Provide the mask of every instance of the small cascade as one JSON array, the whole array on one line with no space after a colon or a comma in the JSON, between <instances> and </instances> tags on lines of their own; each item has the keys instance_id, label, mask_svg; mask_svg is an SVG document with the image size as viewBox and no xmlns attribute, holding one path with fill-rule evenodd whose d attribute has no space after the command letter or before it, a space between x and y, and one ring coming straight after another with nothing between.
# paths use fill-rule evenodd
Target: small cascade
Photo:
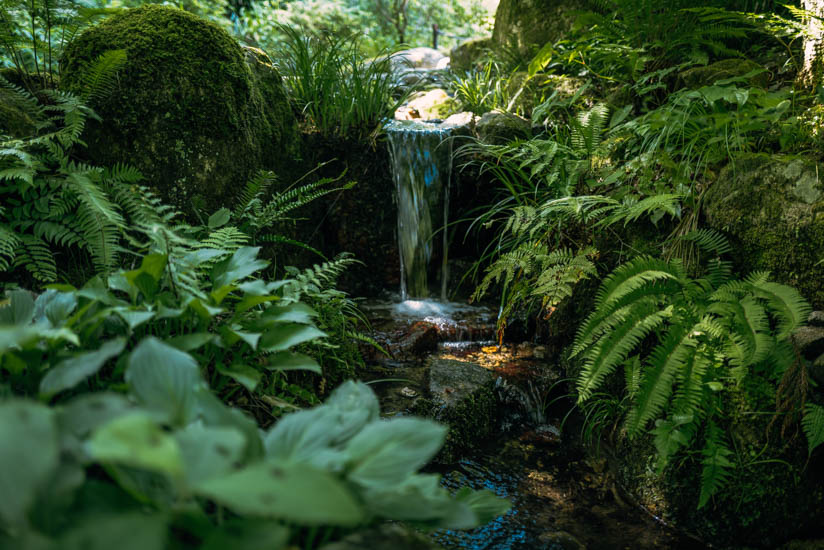
<instances>
[{"instance_id":1,"label":"small cascade","mask_svg":"<svg viewBox=\"0 0 824 550\"><path fill-rule=\"evenodd\" d=\"M441 242L441 264L440 299L446 302L447 288L447 255L448 247L446 227L448 220L448 200L452 163L452 144L450 128L438 124L395 120L387 124L386 129L389 138L393 175L395 181L398 212L398 238L401 268L401 300L430 297L429 272L438 230L442 231Z\"/></svg>"}]
</instances>

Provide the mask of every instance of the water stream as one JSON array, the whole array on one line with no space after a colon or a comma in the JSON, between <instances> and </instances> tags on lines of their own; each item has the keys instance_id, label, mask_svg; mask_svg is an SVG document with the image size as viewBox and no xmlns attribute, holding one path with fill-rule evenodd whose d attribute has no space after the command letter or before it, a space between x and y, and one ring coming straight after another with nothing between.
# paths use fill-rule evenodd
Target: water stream
<instances>
[{"instance_id":1,"label":"water stream","mask_svg":"<svg viewBox=\"0 0 824 550\"><path fill-rule=\"evenodd\" d=\"M442 232L441 242L440 299L446 301L448 278L447 268L448 250L447 233L444 229L448 222L448 200L452 163L452 141L449 137L451 129L432 123L402 121L393 121L385 126L389 140L398 209L398 240L401 269L401 300L425 298L430 296L430 263L433 258L437 232Z\"/></svg>"},{"instance_id":2,"label":"water stream","mask_svg":"<svg viewBox=\"0 0 824 550\"><path fill-rule=\"evenodd\" d=\"M671 550L702 547L663 528L638 509L623 502L603 461L590 460L578 445L565 443L560 427L563 414L548 409L546 404L552 371L539 347L526 343L501 349L493 345L495 313L492 309L447 302L447 231L452 149L449 129L432 123L393 121L387 125L398 208L397 234L401 268L400 296L365 305L377 341L389 353L368 357L365 378L376 381L382 409L389 414L407 414L415 400L430 393L428 360L468 361L490 370L521 404L513 409L514 419L491 446L454 464L434 466L448 489L466 485L490 489L514 503L511 511L488 525L469 532L439 531L432 538L446 549L478 550L563 549L661 548ZM432 292L433 274L440 271L439 292ZM435 257L441 259L439 270L430 265ZM509 412L501 409L501 426ZM531 409L540 414L514 413Z\"/></svg>"}]
</instances>

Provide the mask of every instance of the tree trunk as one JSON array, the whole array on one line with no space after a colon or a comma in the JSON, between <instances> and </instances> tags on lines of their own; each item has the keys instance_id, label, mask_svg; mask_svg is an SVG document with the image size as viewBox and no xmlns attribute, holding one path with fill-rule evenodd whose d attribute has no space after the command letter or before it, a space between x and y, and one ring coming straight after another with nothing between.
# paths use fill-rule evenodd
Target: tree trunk
<instances>
[{"instance_id":1,"label":"tree trunk","mask_svg":"<svg viewBox=\"0 0 824 550\"><path fill-rule=\"evenodd\" d=\"M824 68L824 51L822 51L822 45L824 42L824 21L818 18L824 18L824 0L802 0L802 7L812 15L808 18L807 27L808 36L804 40L804 63L801 78L802 82L808 85L816 85L821 82Z\"/></svg>"}]
</instances>

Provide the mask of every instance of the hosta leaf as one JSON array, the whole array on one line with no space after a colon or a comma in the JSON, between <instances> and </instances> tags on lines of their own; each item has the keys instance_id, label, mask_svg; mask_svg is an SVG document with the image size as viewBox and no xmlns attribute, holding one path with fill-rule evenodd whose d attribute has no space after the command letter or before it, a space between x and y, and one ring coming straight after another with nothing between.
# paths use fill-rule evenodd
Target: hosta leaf
<instances>
[{"instance_id":1,"label":"hosta leaf","mask_svg":"<svg viewBox=\"0 0 824 550\"><path fill-rule=\"evenodd\" d=\"M205 345L214 342L215 338L215 335L211 333L193 333L191 334L181 335L170 338L166 340L168 344L182 351L187 352L199 349Z\"/></svg>"},{"instance_id":2,"label":"hosta leaf","mask_svg":"<svg viewBox=\"0 0 824 550\"><path fill-rule=\"evenodd\" d=\"M293 323L285 323L276 325L265 332L259 344L259 348L267 352L284 351L293 346L319 338L327 335L313 326L309 325Z\"/></svg>"},{"instance_id":3,"label":"hosta leaf","mask_svg":"<svg viewBox=\"0 0 824 550\"><path fill-rule=\"evenodd\" d=\"M30 292L19 289L8 292L8 302L4 304L0 301L0 325L11 325L24 326L29 324L33 320L35 309L35 302Z\"/></svg>"},{"instance_id":4,"label":"hosta leaf","mask_svg":"<svg viewBox=\"0 0 824 550\"><path fill-rule=\"evenodd\" d=\"M132 330L149 321L155 316L155 312L149 311L137 311L121 308L117 308L113 311L125 321L131 330Z\"/></svg>"},{"instance_id":5,"label":"hosta leaf","mask_svg":"<svg viewBox=\"0 0 824 550\"><path fill-rule=\"evenodd\" d=\"M42 395L50 396L73 387L95 373L109 360L120 355L126 344L126 339L118 338L105 343L96 351L77 354L68 359L62 361L48 371L41 381L39 390Z\"/></svg>"},{"instance_id":6,"label":"hosta leaf","mask_svg":"<svg viewBox=\"0 0 824 550\"><path fill-rule=\"evenodd\" d=\"M246 439L242 433L235 428L227 427L208 427L199 422L190 424L185 428L176 432L174 436L177 440L182 453L186 481L191 486L206 480L224 475L230 472L236 463L240 464L246 443Z\"/></svg>"},{"instance_id":7,"label":"hosta leaf","mask_svg":"<svg viewBox=\"0 0 824 550\"><path fill-rule=\"evenodd\" d=\"M221 208L210 216L208 219L207 224L210 229L216 229L226 224L230 219L231 215L231 211L226 208Z\"/></svg>"},{"instance_id":8,"label":"hosta leaf","mask_svg":"<svg viewBox=\"0 0 824 550\"><path fill-rule=\"evenodd\" d=\"M195 411L195 390L203 384L197 362L189 355L153 337L147 337L139 343L129 358L125 379L131 386L135 394L146 407L152 411L164 413L171 423L183 425L190 421Z\"/></svg>"},{"instance_id":9,"label":"hosta leaf","mask_svg":"<svg viewBox=\"0 0 824 550\"><path fill-rule=\"evenodd\" d=\"M213 288L219 288L231 284L248 276L255 272L264 268L269 264L266 261L257 259L257 255L261 247L241 247L231 257L221 262L214 267L211 276L213 284Z\"/></svg>"},{"instance_id":10,"label":"hosta leaf","mask_svg":"<svg viewBox=\"0 0 824 550\"><path fill-rule=\"evenodd\" d=\"M206 539L200 550L225 550L229 548L233 550L278 550L285 547L290 535L289 529L275 522L251 518L232 520L225 523L216 528Z\"/></svg>"},{"instance_id":11,"label":"hosta leaf","mask_svg":"<svg viewBox=\"0 0 824 550\"><path fill-rule=\"evenodd\" d=\"M303 525L325 525L354 526L366 519L359 503L343 484L327 472L302 464L280 464L270 461L258 463L223 477L207 481L198 485L195 491L202 496L210 498L239 514L280 519Z\"/></svg>"},{"instance_id":12,"label":"hosta leaf","mask_svg":"<svg viewBox=\"0 0 824 550\"><path fill-rule=\"evenodd\" d=\"M318 314L314 309L307 305L300 302L295 302L285 305L273 305L267 308L262 317L267 322L272 321L289 322L307 324L311 324L313 320Z\"/></svg>"},{"instance_id":13,"label":"hosta leaf","mask_svg":"<svg viewBox=\"0 0 824 550\"><path fill-rule=\"evenodd\" d=\"M80 526L73 529L60 539L58 546L61 550L111 550L115 548L119 550L164 550L167 546L167 519L164 515L156 514L150 515L139 512L92 516Z\"/></svg>"},{"instance_id":14,"label":"hosta leaf","mask_svg":"<svg viewBox=\"0 0 824 550\"><path fill-rule=\"evenodd\" d=\"M220 373L231 378L248 389L250 391L254 391L262 377L262 373L252 367L239 363L226 367L218 364L217 368Z\"/></svg>"},{"instance_id":15,"label":"hosta leaf","mask_svg":"<svg viewBox=\"0 0 824 550\"><path fill-rule=\"evenodd\" d=\"M98 428L87 443L89 454L98 461L109 464L118 464L143 469L168 475L177 478L183 476L183 460L181 451L175 439L160 428L147 413L137 412L117 418Z\"/></svg>"},{"instance_id":16,"label":"hosta leaf","mask_svg":"<svg viewBox=\"0 0 824 550\"><path fill-rule=\"evenodd\" d=\"M322 369L315 359L304 354L289 352L279 352L268 356L269 363L265 368L268 370L306 370L314 372L318 374L322 374Z\"/></svg>"},{"instance_id":17,"label":"hosta leaf","mask_svg":"<svg viewBox=\"0 0 824 550\"><path fill-rule=\"evenodd\" d=\"M446 436L447 428L431 421L415 418L396 418L389 421L372 422L366 426L348 442L346 449L347 457L350 467L348 479L364 487L383 489L403 482L431 459L441 447Z\"/></svg>"},{"instance_id":18,"label":"hosta leaf","mask_svg":"<svg viewBox=\"0 0 824 550\"><path fill-rule=\"evenodd\" d=\"M94 393L80 396L72 400L59 411L58 422L61 429L71 433L80 438L84 438L95 429L115 418L134 412L135 406L123 395L112 393Z\"/></svg>"},{"instance_id":19,"label":"hosta leaf","mask_svg":"<svg viewBox=\"0 0 824 550\"><path fill-rule=\"evenodd\" d=\"M43 405L22 401L13 400L0 404L0 496L0 521L4 526L21 527L25 525L27 512L33 503L37 493L48 480L58 464L59 455L57 427L52 411Z\"/></svg>"}]
</instances>

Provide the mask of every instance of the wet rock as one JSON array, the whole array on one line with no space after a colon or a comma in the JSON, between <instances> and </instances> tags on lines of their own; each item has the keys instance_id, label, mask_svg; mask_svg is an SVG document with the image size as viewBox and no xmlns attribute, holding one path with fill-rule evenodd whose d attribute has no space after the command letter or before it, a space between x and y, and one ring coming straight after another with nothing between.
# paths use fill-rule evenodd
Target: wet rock
<instances>
[{"instance_id":1,"label":"wet rock","mask_svg":"<svg viewBox=\"0 0 824 550\"><path fill-rule=\"evenodd\" d=\"M396 110L395 115L395 119L400 120L441 120L446 118L453 114L458 108L458 103L445 89L437 88L423 92L418 92L412 95L407 103Z\"/></svg>"},{"instance_id":2,"label":"wet rock","mask_svg":"<svg viewBox=\"0 0 824 550\"><path fill-rule=\"evenodd\" d=\"M566 532L561 531L542 536L540 539L546 543L542 550L586 550L586 546L571 534Z\"/></svg>"},{"instance_id":3,"label":"wet rock","mask_svg":"<svg viewBox=\"0 0 824 550\"><path fill-rule=\"evenodd\" d=\"M432 400L446 407L452 407L458 404L483 386L493 381L493 374L488 370L476 364L448 359L431 358L428 364L430 371L430 392Z\"/></svg>"},{"instance_id":4,"label":"wet rock","mask_svg":"<svg viewBox=\"0 0 824 550\"><path fill-rule=\"evenodd\" d=\"M452 360L432 358L428 361L431 399L417 399L412 413L432 418L449 426L449 431L444 446L434 461L441 463L453 463L470 454L481 445L498 433L498 421L499 403L493 388L494 384L493 375L485 369L475 364Z\"/></svg>"},{"instance_id":5,"label":"wet rock","mask_svg":"<svg viewBox=\"0 0 824 550\"><path fill-rule=\"evenodd\" d=\"M502 144L520 138L527 138L531 136L531 124L528 120L513 114L496 110L484 114L476 124L476 132L480 140L486 143L495 144Z\"/></svg>"},{"instance_id":6,"label":"wet rock","mask_svg":"<svg viewBox=\"0 0 824 550\"><path fill-rule=\"evenodd\" d=\"M806 326L799 328L793 332L792 337L793 342L797 347L800 353L806 358L812 360L820 357L824 352L824 327Z\"/></svg>"},{"instance_id":7,"label":"wet rock","mask_svg":"<svg viewBox=\"0 0 824 550\"><path fill-rule=\"evenodd\" d=\"M419 355L433 351L437 349L439 338L437 329L433 324L421 321L413 324L404 338L397 343L390 351L394 357L406 357Z\"/></svg>"},{"instance_id":8,"label":"wet rock","mask_svg":"<svg viewBox=\"0 0 824 550\"><path fill-rule=\"evenodd\" d=\"M545 359L548 353L547 346L536 346L533 350L533 357L536 359Z\"/></svg>"},{"instance_id":9,"label":"wet rock","mask_svg":"<svg viewBox=\"0 0 824 550\"><path fill-rule=\"evenodd\" d=\"M426 537L399 524L383 524L371 528L365 529L349 535L340 541L322 546L320 550L438 550L442 548Z\"/></svg>"}]
</instances>

